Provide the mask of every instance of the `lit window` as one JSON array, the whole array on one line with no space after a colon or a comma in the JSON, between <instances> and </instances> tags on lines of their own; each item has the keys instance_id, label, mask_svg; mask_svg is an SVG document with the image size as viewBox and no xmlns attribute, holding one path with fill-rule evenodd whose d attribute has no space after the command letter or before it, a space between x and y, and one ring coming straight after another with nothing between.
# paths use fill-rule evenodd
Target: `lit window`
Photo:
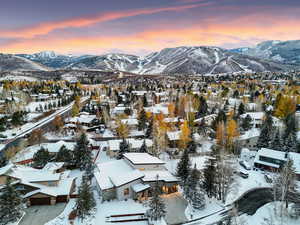
<instances>
[{"instance_id":1,"label":"lit window","mask_svg":"<svg viewBox=\"0 0 300 225\"><path fill-rule=\"evenodd\" d=\"M129 188L125 188L127 189L124 189L124 196L129 195Z\"/></svg>"}]
</instances>

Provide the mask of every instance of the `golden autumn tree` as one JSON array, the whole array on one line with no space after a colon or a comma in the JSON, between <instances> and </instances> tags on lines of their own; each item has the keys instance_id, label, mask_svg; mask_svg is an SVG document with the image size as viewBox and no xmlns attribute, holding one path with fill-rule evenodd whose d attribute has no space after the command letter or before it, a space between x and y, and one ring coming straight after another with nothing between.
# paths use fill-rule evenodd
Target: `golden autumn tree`
<instances>
[{"instance_id":1,"label":"golden autumn tree","mask_svg":"<svg viewBox=\"0 0 300 225\"><path fill-rule=\"evenodd\" d=\"M190 141L191 141L191 133L190 129L188 125L188 122L185 120L181 126L180 139L180 144L179 144L182 149L185 149Z\"/></svg>"},{"instance_id":2,"label":"golden autumn tree","mask_svg":"<svg viewBox=\"0 0 300 225\"><path fill-rule=\"evenodd\" d=\"M226 142L225 129L225 125L223 121L222 121L218 123L217 126L216 133L216 137L217 145L219 145L221 147L225 147Z\"/></svg>"},{"instance_id":3,"label":"golden autumn tree","mask_svg":"<svg viewBox=\"0 0 300 225\"><path fill-rule=\"evenodd\" d=\"M168 106L168 112L171 117L174 117L175 113L175 107L174 103L169 103Z\"/></svg>"},{"instance_id":4,"label":"golden autumn tree","mask_svg":"<svg viewBox=\"0 0 300 225\"><path fill-rule=\"evenodd\" d=\"M73 104L71 112L72 117L74 117L78 115L79 113L79 106L78 108L77 104Z\"/></svg>"},{"instance_id":5,"label":"golden autumn tree","mask_svg":"<svg viewBox=\"0 0 300 225\"><path fill-rule=\"evenodd\" d=\"M117 119L116 122L117 128L116 126L116 131L119 137L121 137L123 139L127 138L129 134L129 129L127 125L128 124L123 123L120 119Z\"/></svg>"},{"instance_id":6,"label":"golden autumn tree","mask_svg":"<svg viewBox=\"0 0 300 225\"><path fill-rule=\"evenodd\" d=\"M236 121L233 119L231 119L227 122L226 133L227 136L226 145L228 149L232 149L233 145L234 147L234 142L237 137L239 136L238 127Z\"/></svg>"},{"instance_id":7,"label":"golden autumn tree","mask_svg":"<svg viewBox=\"0 0 300 225\"><path fill-rule=\"evenodd\" d=\"M289 96L284 96L282 95L278 100L278 102L276 102L276 106L274 115L279 118L282 119L286 118L289 115L294 113L296 109L296 101L293 97Z\"/></svg>"}]
</instances>

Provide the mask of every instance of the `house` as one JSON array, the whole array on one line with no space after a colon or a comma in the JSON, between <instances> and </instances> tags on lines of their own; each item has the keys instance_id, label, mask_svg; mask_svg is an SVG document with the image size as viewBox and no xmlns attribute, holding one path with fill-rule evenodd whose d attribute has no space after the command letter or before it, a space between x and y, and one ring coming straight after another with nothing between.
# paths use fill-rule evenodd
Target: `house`
<instances>
[{"instance_id":1,"label":"house","mask_svg":"<svg viewBox=\"0 0 300 225\"><path fill-rule=\"evenodd\" d=\"M158 181L161 189L165 194L173 193L178 191L178 179L168 171L165 166L165 162L147 153L125 153L123 159L97 164L97 169L95 173L97 188L103 200L108 200L115 199L122 200L130 198L138 200L146 199L151 196L151 186L153 186L156 181Z\"/></svg>"},{"instance_id":2,"label":"house","mask_svg":"<svg viewBox=\"0 0 300 225\"><path fill-rule=\"evenodd\" d=\"M50 155L54 155L59 152L60 148L63 146L70 150L73 150L75 146L75 142L71 142L60 141L53 143L43 143L40 145L34 145L27 148L17 153L15 157L14 157L12 161L17 164L26 165L30 165L33 161L34 154L42 148L46 149L49 151Z\"/></svg>"},{"instance_id":3,"label":"house","mask_svg":"<svg viewBox=\"0 0 300 225\"><path fill-rule=\"evenodd\" d=\"M167 137L170 147L174 147L173 148L178 146L179 140L180 140L181 132L180 130L176 131L169 131L166 133Z\"/></svg>"},{"instance_id":4,"label":"house","mask_svg":"<svg viewBox=\"0 0 300 225\"><path fill-rule=\"evenodd\" d=\"M0 175L0 189L5 183L8 178L12 179L12 183L15 187L21 193L23 198L26 199L27 206L36 205L53 205L60 202L65 202L69 201L71 195L75 189L75 178L68 178L68 171L63 173L59 173L55 172L57 170L48 170L47 168L41 169L35 169L27 166L10 164L4 168L1 168Z\"/></svg>"},{"instance_id":5,"label":"house","mask_svg":"<svg viewBox=\"0 0 300 225\"><path fill-rule=\"evenodd\" d=\"M249 150L255 149L260 133L260 130L256 128L252 128L244 133L245 134L240 135L237 141L238 146L242 148L246 148L251 149Z\"/></svg>"},{"instance_id":6,"label":"house","mask_svg":"<svg viewBox=\"0 0 300 225\"><path fill-rule=\"evenodd\" d=\"M300 180L300 153L279 151L270 149L262 148L257 153L255 157L254 163L254 167L273 171L277 171L280 170L289 159L293 161L293 165L295 169L295 172L297 176L298 180Z\"/></svg>"},{"instance_id":7,"label":"house","mask_svg":"<svg viewBox=\"0 0 300 225\"><path fill-rule=\"evenodd\" d=\"M90 115L82 114L82 115L75 117L68 118L65 120L65 124L69 124L80 125L86 127L90 127L94 126L94 125L99 123L99 121L96 117L96 115Z\"/></svg>"},{"instance_id":8,"label":"house","mask_svg":"<svg viewBox=\"0 0 300 225\"><path fill-rule=\"evenodd\" d=\"M111 157L115 157L117 156L120 149L120 143L124 140L120 139L116 139L112 140L108 140L107 143L108 148L106 153ZM130 151L138 151L141 147L144 142L144 140L142 139L137 139L130 138L126 139L129 145ZM149 139L145 139L145 141L147 148L151 149L153 146L153 141Z\"/></svg>"},{"instance_id":9,"label":"house","mask_svg":"<svg viewBox=\"0 0 300 225\"><path fill-rule=\"evenodd\" d=\"M245 119L248 114L251 117L252 121L251 120L251 125L255 128L260 128L262 125L265 117L265 113L263 112L249 112L244 114L243 115L242 113L241 118ZM276 117L272 117L273 119L273 125L276 127L282 127L282 122Z\"/></svg>"}]
</instances>

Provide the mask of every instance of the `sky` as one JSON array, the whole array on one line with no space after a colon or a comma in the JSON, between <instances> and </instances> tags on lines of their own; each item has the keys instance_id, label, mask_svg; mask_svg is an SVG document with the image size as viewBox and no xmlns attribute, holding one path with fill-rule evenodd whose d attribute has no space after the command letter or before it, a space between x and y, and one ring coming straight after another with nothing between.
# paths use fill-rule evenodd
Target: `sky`
<instances>
[{"instance_id":1,"label":"sky","mask_svg":"<svg viewBox=\"0 0 300 225\"><path fill-rule=\"evenodd\" d=\"M8 0L1 0L0 7L0 53L33 53L51 50L63 54L72 54L76 55L87 54L123 53L140 55L144 55L166 48L182 46L216 46L224 48L233 48L251 46L266 40L291 40L300 39L300 0Z\"/></svg>"}]
</instances>

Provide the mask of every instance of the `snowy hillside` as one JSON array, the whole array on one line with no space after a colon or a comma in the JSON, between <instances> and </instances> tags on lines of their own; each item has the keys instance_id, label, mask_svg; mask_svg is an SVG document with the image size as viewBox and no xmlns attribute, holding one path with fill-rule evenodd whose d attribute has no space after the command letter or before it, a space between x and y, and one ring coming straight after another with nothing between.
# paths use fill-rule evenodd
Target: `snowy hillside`
<instances>
[{"instance_id":1,"label":"snowy hillside","mask_svg":"<svg viewBox=\"0 0 300 225\"><path fill-rule=\"evenodd\" d=\"M34 70L45 71L49 69L47 67L40 64L32 61L28 59L18 56L11 55L7 54L0 54L0 71L15 71Z\"/></svg>"}]
</instances>

